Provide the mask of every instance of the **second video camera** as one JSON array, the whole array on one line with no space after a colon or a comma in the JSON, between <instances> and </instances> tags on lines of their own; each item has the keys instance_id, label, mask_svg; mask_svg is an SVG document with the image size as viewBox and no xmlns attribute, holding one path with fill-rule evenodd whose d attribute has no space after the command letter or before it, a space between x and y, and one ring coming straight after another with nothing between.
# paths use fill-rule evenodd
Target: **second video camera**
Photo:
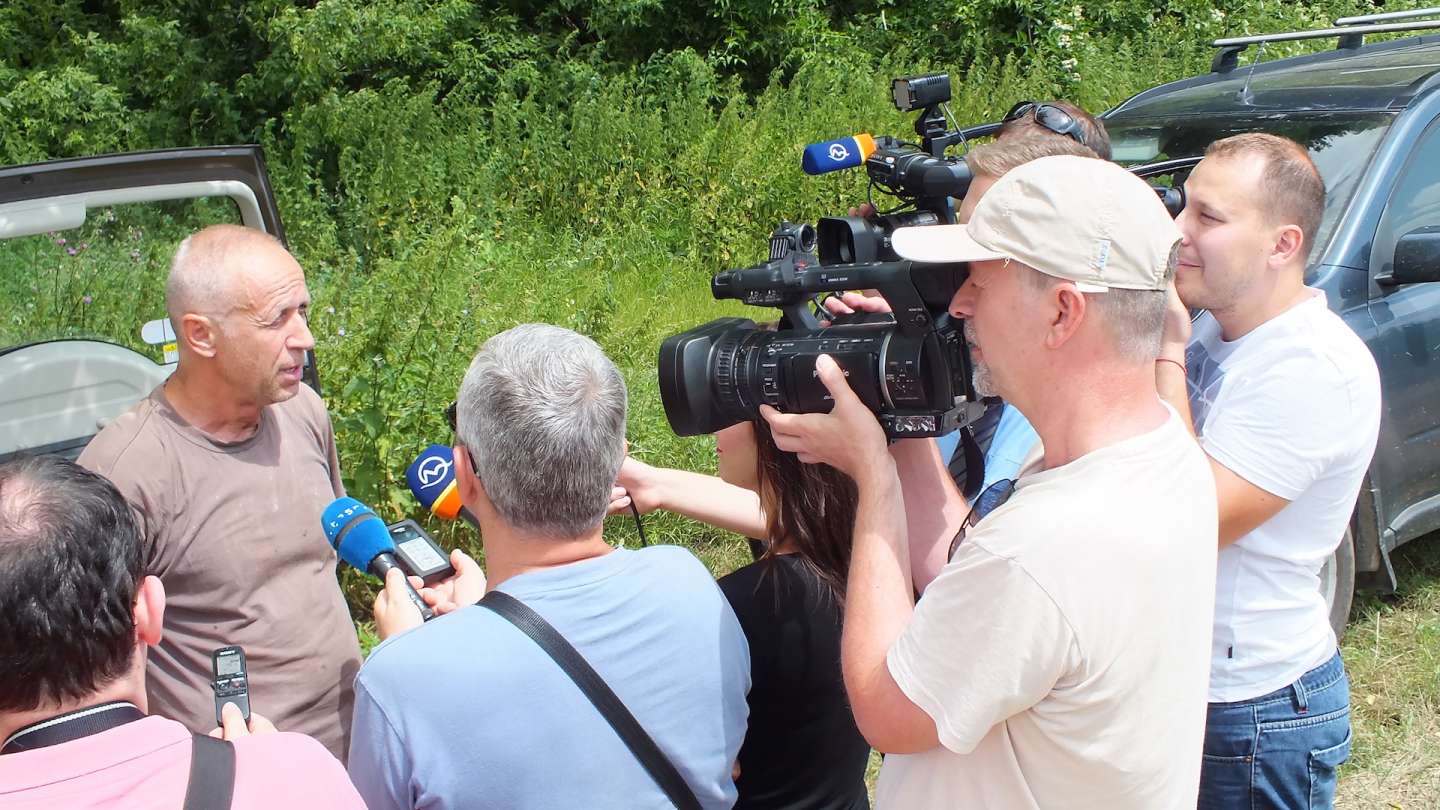
<instances>
[{"instance_id":1,"label":"second video camera","mask_svg":"<svg viewBox=\"0 0 1440 810\"><path fill-rule=\"evenodd\" d=\"M811 167L828 159L840 167L864 165L873 185L902 201L899 207L876 217L821 218L818 229L784 222L771 236L768 262L717 274L711 281L712 296L782 310L778 330L764 329L748 318L721 318L666 339L659 350L660 393L671 428L681 436L706 434L755 417L762 403L787 412L824 412L834 406L828 391L818 377L815 364L820 354L829 354L844 372L851 387L893 438L940 436L968 423L980 410L971 381L971 365L960 322L948 315L948 304L966 277L966 265L919 265L898 259L889 243L896 227L955 222L951 196L964 196L971 178L963 160L944 156L945 147L961 138L958 132L946 132L943 106L950 96L948 75L895 79L893 89L898 108L923 110L914 127L923 140L919 147L889 137L848 139L809 146L805 163L811 174L831 169ZM825 327L810 308L816 296L849 290L875 290L891 305L891 315L849 316ZM858 157L852 148L873 143L873 151Z\"/></svg>"}]
</instances>

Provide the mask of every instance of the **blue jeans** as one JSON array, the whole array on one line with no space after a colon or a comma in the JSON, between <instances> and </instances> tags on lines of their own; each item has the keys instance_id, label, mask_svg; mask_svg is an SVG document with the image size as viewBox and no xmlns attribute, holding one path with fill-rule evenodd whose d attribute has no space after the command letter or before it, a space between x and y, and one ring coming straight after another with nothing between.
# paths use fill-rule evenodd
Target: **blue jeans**
<instances>
[{"instance_id":1,"label":"blue jeans","mask_svg":"<svg viewBox=\"0 0 1440 810\"><path fill-rule=\"evenodd\" d=\"M1337 767L1349 757L1351 734L1348 681L1338 652L1328 662L1307 672L1291 685L1253 699L1231 703L1210 703L1208 709L1198 810L1296 810L1333 807Z\"/></svg>"}]
</instances>

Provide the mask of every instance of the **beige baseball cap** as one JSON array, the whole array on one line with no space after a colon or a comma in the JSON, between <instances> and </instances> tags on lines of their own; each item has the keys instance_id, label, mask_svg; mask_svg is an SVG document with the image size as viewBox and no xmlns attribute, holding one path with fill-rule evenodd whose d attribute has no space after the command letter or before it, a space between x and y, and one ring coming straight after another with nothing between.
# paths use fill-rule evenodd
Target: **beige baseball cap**
<instances>
[{"instance_id":1,"label":"beige baseball cap","mask_svg":"<svg viewBox=\"0 0 1440 810\"><path fill-rule=\"evenodd\" d=\"M1150 185L1114 163L1094 158L1063 155L1037 159L1007 172L985 193L967 224L906 227L894 230L891 247L902 258L924 263L948 263L1010 258L1054 277L1073 281L1082 292L1103 292L1109 289L1164 290L1170 282L1174 252L1182 235Z\"/></svg>"}]
</instances>

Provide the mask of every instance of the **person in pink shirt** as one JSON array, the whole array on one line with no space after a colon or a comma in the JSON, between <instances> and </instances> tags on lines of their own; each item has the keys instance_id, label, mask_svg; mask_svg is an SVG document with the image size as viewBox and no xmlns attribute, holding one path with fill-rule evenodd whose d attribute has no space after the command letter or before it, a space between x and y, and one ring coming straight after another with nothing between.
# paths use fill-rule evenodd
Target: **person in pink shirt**
<instances>
[{"instance_id":1,"label":"person in pink shirt","mask_svg":"<svg viewBox=\"0 0 1440 810\"><path fill-rule=\"evenodd\" d=\"M248 727L234 704L225 706L225 724L207 738L194 736L180 722L146 714L145 665L147 650L161 639L166 598L159 578L143 575L141 540L129 505L108 480L59 457L41 456L0 463L0 805L10 810L29 808L278 808L364 808L340 763L319 742L301 734L279 733L261 716L252 712Z\"/></svg>"}]
</instances>

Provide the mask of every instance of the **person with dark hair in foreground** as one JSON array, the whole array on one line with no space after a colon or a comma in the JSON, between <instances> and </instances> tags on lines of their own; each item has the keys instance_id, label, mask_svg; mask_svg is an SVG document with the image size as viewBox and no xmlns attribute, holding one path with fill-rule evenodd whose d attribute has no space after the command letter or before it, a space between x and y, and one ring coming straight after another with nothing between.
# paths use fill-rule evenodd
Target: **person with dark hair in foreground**
<instances>
[{"instance_id":1,"label":"person with dark hair in foreground","mask_svg":"<svg viewBox=\"0 0 1440 810\"><path fill-rule=\"evenodd\" d=\"M759 559L721 578L719 583L743 627L751 651L750 724L740 751L737 808L795 808L799 810L856 810L870 806L864 779L870 748L856 726L846 696L839 666L841 619L857 497L852 479L830 466L805 464L775 447L767 422L756 420L731 425L715 433L719 477L652 466L627 457L618 479L625 495L611 507L614 512L634 502L643 513L661 507L714 525L766 537ZM734 524L747 505L753 510L757 493L764 529Z\"/></svg>"},{"instance_id":2,"label":"person with dark hair in foreground","mask_svg":"<svg viewBox=\"0 0 1440 810\"><path fill-rule=\"evenodd\" d=\"M161 638L166 596L159 578L143 575L142 542L128 503L108 480L59 457L41 456L0 463L0 742L0 805L8 809L180 807L187 796L222 797L227 784L192 775L192 751L215 745L231 765L232 808L270 810L280 807L364 808L340 763L311 737L278 732L260 715L252 712L249 729L234 704L225 704L225 728L211 733L225 741L196 740L180 722L147 714L146 654Z\"/></svg>"}]
</instances>

